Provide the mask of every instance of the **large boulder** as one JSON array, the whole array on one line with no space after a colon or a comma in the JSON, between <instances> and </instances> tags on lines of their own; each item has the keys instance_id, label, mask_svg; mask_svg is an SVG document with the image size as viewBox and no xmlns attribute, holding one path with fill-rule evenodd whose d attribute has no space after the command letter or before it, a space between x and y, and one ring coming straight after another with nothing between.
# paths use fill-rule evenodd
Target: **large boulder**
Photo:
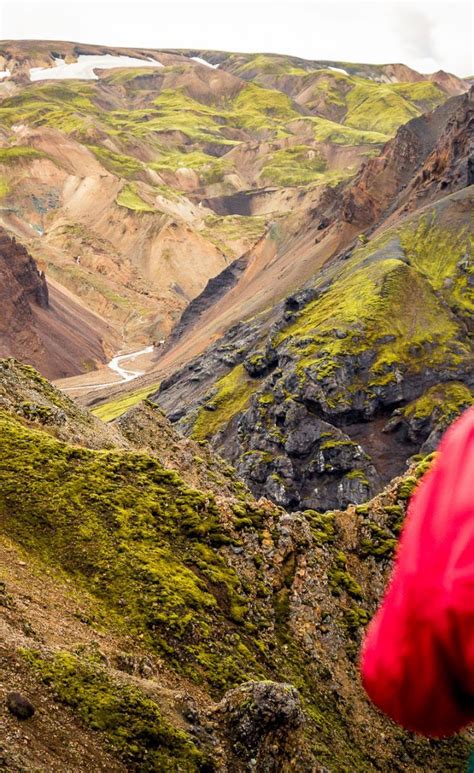
<instances>
[{"instance_id":1,"label":"large boulder","mask_svg":"<svg viewBox=\"0 0 474 773\"><path fill-rule=\"evenodd\" d=\"M304 724L305 719L298 690L290 684L268 681L244 683L237 688L227 692L215 710L216 718L226 725L232 751L242 763L241 771L258 770L267 773L292 769L291 765L297 748L296 742L298 729Z\"/></svg>"}]
</instances>

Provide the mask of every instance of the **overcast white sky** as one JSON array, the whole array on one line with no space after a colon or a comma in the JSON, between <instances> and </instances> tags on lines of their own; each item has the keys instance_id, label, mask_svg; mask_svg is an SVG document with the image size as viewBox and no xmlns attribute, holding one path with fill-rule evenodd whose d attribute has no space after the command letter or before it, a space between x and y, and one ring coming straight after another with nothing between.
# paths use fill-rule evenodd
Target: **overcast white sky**
<instances>
[{"instance_id":1,"label":"overcast white sky","mask_svg":"<svg viewBox=\"0 0 474 773\"><path fill-rule=\"evenodd\" d=\"M444 69L462 76L474 74L473 49L473 3L456 0L404 2L400 1L316 0L277 2L269 0L218 0L207 2L196 0L157 0L153 2L116 2L109 0L64 0L60 3L37 0L0 0L0 39L51 39L124 46L205 48L235 51L260 51L292 54L312 59L327 59L374 63L403 62L422 72Z\"/></svg>"}]
</instances>

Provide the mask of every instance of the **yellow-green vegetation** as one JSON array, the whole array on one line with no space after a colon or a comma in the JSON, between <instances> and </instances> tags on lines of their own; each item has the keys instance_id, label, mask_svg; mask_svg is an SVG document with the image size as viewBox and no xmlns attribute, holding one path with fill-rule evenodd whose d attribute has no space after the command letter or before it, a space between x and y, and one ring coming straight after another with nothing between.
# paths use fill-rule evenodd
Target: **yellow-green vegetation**
<instances>
[{"instance_id":1,"label":"yellow-green vegetation","mask_svg":"<svg viewBox=\"0 0 474 773\"><path fill-rule=\"evenodd\" d=\"M361 539L360 546L360 556L365 557L371 555L380 560L392 557L396 548L397 543L397 539L389 529L382 527L368 518L364 523L364 529L368 536Z\"/></svg>"},{"instance_id":2,"label":"yellow-green vegetation","mask_svg":"<svg viewBox=\"0 0 474 773\"><path fill-rule=\"evenodd\" d=\"M471 283L474 277L474 266L472 255L474 244L474 237L471 230L466 226L456 229L438 226L434 215L421 217L417 224L401 229L399 233L400 242L410 262L418 271L428 278L435 291L440 292L456 312L470 316L474 311L474 296Z\"/></svg>"},{"instance_id":3,"label":"yellow-green vegetation","mask_svg":"<svg viewBox=\"0 0 474 773\"><path fill-rule=\"evenodd\" d=\"M279 150L273 153L266 161L260 176L264 183L284 186L305 185L319 180L323 177L326 167L326 162L317 150L309 146L303 145L299 145Z\"/></svg>"},{"instance_id":4,"label":"yellow-green vegetation","mask_svg":"<svg viewBox=\"0 0 474 773\"><path fill-rule=\"evenodd\" d=\"M229 243L244 239L250 241L256 241L262 236L265 231L267 221L265 216L246 216L238 215L220 216L211 214L207 216L204 221L205 227L201 230L201 234L208 239L224 253L229 251Z\"/></svg>"},{"instance_id":5,"label":"yellow-green vegetation","mask_svg":"<svg viewBox=\"0 0 474 773\"><path fill-rule=\"evenodd\" d=\"M409 101L413 102L419 106L425 111L432 110L442 102L445 98L437 85L429 81L421 81L410 83L398 83L390 84L394 93L399 95Z\"/></svg>"},{"instance_id":6,"label":"yellow-green vegetation","mask_svg":"<svg viewBox=\"0 0 474 773\"><path fill-rule=\"evenodd\" d=\"M400 125L419 115L426 110L432 109L444 101L445 96L438 87L431 83L399 84L375 84L365 81L360 81L347 93L347 113L344 119L344 124L360 129L376 131L388 134L394 134Z\"/></svg>"},{"instance_id":7,"label":"yellow-green vegetation","mask_svg":"<svg viewBox=\"0 0 474 773\"><path fill-rule=\"evenodd\" d=\"M327 511L322 513L312 510L305 510L304 515L310 524L313 536L319 545L330 544L334 542L336 537L335 522L335 514L331 511Z\"/></svg>"},{"instance_id":8,"label":"yellow-green vegetation","mask_svg":"<svg viewBox=\"0 0 474 773\"><path fill-rule=\"evenodd\" d=\"M458 382L448 382L435 385L430 388L420 397L403 408L403 414L406 418L423 419L435 416L438 422L441 420L443 425L447 426L465 409L474 404L474 394L465 384Z\"/></svg>"},{"instance_id":9,"label":"yellow-green vegetation","mask_svg":"<svg viewBox=\"0 0 474 773\"><path fill-rule=\"evenodd\" d=\"M307 71L300 67L295 67L287 57L277 55L265 54L258 54L253 56L246 62L237 69L237 73L241 76L250 72L260 73L300 75L305 75Z\"/></svg>"},{"instance_id":10,"label":"yellow-green vegetation","mask_svg":"<svg viewBox=\"0 0 474 773\"><path fill-rule=\"evenodd\" d=\"M322 142L327 141L336 144L354 146L366 144L383 144L389 139L389 135L375 131L365 131L349 127L327 119L318 117L304 116L298 120L308 122L313 126L315 140Z\"/></svg>"},{"instance_id":11,"label":"yellow-green vegetation","mask_svg":"<svg viewBox=\"0 0 474 773\"><path fill-rule=\"evenodd\" d=\"M105 74L104 80L108 83L118 85L129 85L132 81L135 88L140 88L140 83L143 82L143 89L153 88L153 82L158 71L149 67L133 67L114 70ZM159 68L158 75L163 74L164 68ZM165 68L168 70L172 68Z\"/></svg>"},{"instance_id":12,"label":"yellow-green vegetation","mask_svg":"<svg viewBox=\"0 0 474 773\"><path fill-rule=\"evenodd\" d=\"M221 181L226 173L232 170L232 164L225 158L217 158L198 150L186 152L176 149L171 149L163 152L159 159L147 164L153 169L159 173L166 172L175 172L181 168L187 168L195 170L199 174L202 184L210 184Z\"/></svg>"},{"instance_id":13,"label":"yellow-green vegetation","mask_svg":"<svg viewBox=\"0 0 474 773\"><path fill-rule=\"evenodd\" d=\"M27 161L39 158L46 157L45 153L29 146L20 146L14 145L9 147L0 148L0 164L9 164L21 161Z\"/></svg>"},{"instance_id":14,"label":"yellow-green vegetation","mask_svg":"<svg viewBox=\"0 0 474 773\"><path fill-rule=\"evenodd\" d=\"M285 136L289 133L284 124L299 116L293 105L290 98L284 94L275 90L266 89L252 83L245 86L240 92L233 102L233 124L242 128L256 131L274 128L278 136Z\"/></svg>"},{"instance_id":15,"label":"yellow-green vegetation","mask_svg":"<svg viewBox=\"0 0 474 773\"><path fill-rule=\"evenodd\" d=\"M400 125L421 114L434 108L446 100L446 95L432 82L404 83L382 83L356 75L351 75L329 69L320 69L303 73L299 79L301 84L298 90L308 94L304 103L307 108L319 114L327 112L329 117L333 117L335 111L341 124L355 129L387 135L393 135ZM377 142L381 140L374 137L365 141ZM360 144L358 140L352 144ZM341 138L332 141L341 141Z\"/></svg>"},{"instance_id":16,"label":"yellow-green vegetation","mask_svg":"<svg viewBox=\"0 0 474 773\"><path fill-rule=\"evenodd\" d=\"M98 406L91 409L92 413L104 422L109 422L119 417L131 408L147 398L147 397L158 389L159 384L154 384L126 394L113 400L102 403Z\"/></svg>"},{"instance_id":17,"label":"yellow-green vegetation","mask_svg":"<svg viewBox=\"0 0 474 773\"><path fill-rule=\"evenodd\" d=\"M298 355L300 367L317 362L319 372L328 375L336 365L335 356L364 351L385 335L395 337L388 344L378 346L380 363L399 363L413 358L409 351L412 345L432 341L447 343L456 336L457 324L447 310L440 309L435 295L427 283L422 280L417 272L399 261L388 257L373 264L370 268L347 265L326 293L306 307L296 322L281 332L277 338L278 344L290 339ZM334 337L333 330L340 327L348 331L347 338ZM442 359L447 355L441 346L437 356ZM303 349L298 345L301 339L309 342ZM374 373L380 369L378 361L374 367Z\"/></svg>"},{"instance_id":18,"label":"yellow-green vegetation","mask_svg":"<svg viewBox=\"0 0 474 773\"><path fill-rule=\"evenodd\" d=\"M258 389L262 380L251 378L241 363L222 378L217 381L215 387L216 393L200 408L193 426L192 437L197 440L202 440L212 436L222 427L226 425L234 416L245 408L254 392Z\"/></svg>"},{"instance_id":19,"label":"yellow-green vegetation","mask_svg":"<svg viewBox=\"0 0 474 773\"><path fill-rule=\"evenodd\" d=\"M247 598L237 575L228 565L218 547L233 541L220 522L214 495L188 488L176 472L164 469L155 458L145 454L120 451L94 451L65 444L41 431L26 427L10 415L0 413L1 444L0 473L2 484L0 496L0 515L4 532L44 562L61 568L72 576L77 584L89 590L108 612L108 619L140 636L143 643L166 656L173 665L191 678L222 686L244 680L249 673L260 673L250 648L237 648L235 636L223 637L218 632L222 626L243 622L247 612Z\"/></svg>"},{"instance_id":20,"label":"yellow-green vegetation","mask_svg":"<svg viewBox=\"0 0 474 773\"><path fill-rule=\"evenodd\" d=\"M339 595L344 590L355 599L360 599L363 595L361 586L351 575L347 569L347 557L340 549L336 554L333 565L328 573L329 584L332 591L335 595Z\"/></svg>"},{"instance_id":21,"label":"yellow-green vegetation","mask_svg":"<svg viewBox=\"0 0 474 773\"><path fill-rule=\"evenodd\" d=\"M402 478L396 490L396 495L397 499L403 502L408 501L415 491L421 479L430 469L436 457L436 453L433 453L420 460L416 466L413 473ZM394 530L396 534L399 534L400 528ZM396 525L400 526L399 520Z\"/></svg>"},{"instance_id":22,"label":"yellow-green vegetation","mask_svg":"<svg viewBox=\"0 0 474 773\"><path fill-rule=\"evenodd\" d=\"M88 144L89 148L108 171L117 176L127 178L133 178L145 170L143 164L132 157L116 153L104 147Z\"/></svg>"},{"instance_id":23,"label":"yellow-green vegetation","mask_svg":"<svg viewBox=\"0 0 474 773\"><path fill-rule=\"evenodd\" d=\"M442 366L448 371L469 357L469 347L462 342L463 332L459 321L446 304L441 302L437 295L438 279L437 261L431 262L429 249L426 245L426 259L419 258L419 266L408 265L397 257L398 242L392 231L384 236L358 248L350 259L334 269L330 286L315 300L306 306L296 320L275 337L276 346L287 342L297 358L300 372L310 365L316 365L319 379L329 375L338 367L338 357L373 349L375 357L371 368L373 385L383 385L394 378L394 369L404 367L416 372L429 362L430 367ZM408 232L417 234L420 227L419 222L415 221ZM451 233L451 247L458 244L458 236ZM346 333L340 337L333 335L336 329L343 329ZM446 240L443 245L445 255L448 247ZM456 256L461 248L455 247Z\"/></svg>"},{"instance_id":24,"label":"yellow-green vegetation","mask_svg":"<svg viewBox=\"0 0 474 773\"><path fill-rule=\"evenodd\" d=\"M138 136L150 138L154 133L171 132L180 132L196 142L200 141L217 143L231 146L235 143L225 138L221 133L220 123L222 123L223 109L217 105L209 105L199 101L188 95L183 88L162 90L157 97L153 95L148 108L123 111L114 111L111 115L111 122L121 131L125 130L134 136Z\"/></svg>"},{"instance_id":25,"label":"yellow-green vegetation","mask_svg":"<svg viewBox=\"0 0 474 773\"><path fill-rule=\"evenodd\" d=\"M130 210L137 212L141 212L152 213L156 211L155 209L142 199L137 190L136 186L132 183L131 183L124 186L117 196L116 201L117 204Z\"/></svg>"},{"instance_id":26,"label":"yellow-green vegetation","mask_svg":"<svg viewBox=\"0 0 474 773\"><path fill-rule=\"evenodd\" d=\"M290 380L297 376L298 389L317 383L321 384L321 399L331 409L348 410L357 394L369 403L388 393L407 377L441 368L445 378L457 382L460 370L468 371L472 356L463 316L468 317L472 308L472 295L469 291L471 237L464 214L459 228L449 232L441 227L444 212L437 207L432 216L415 217L401 229L392 229L376 239L362 242L349 258L335 263L325 271L324 284L314 300L307 304L288 325L273 335L270 344L284 357L290 356L293 364L284 376ZM219 431L239 412L245 409L259 382L248 377L240 366L216 383L216 396L199 409L194 426L195 437L207 439ZM448 423L471 399L468 389L457 383L430 392L422 399L418 410L435 410ZM348 357L350 369L354 367L354 376L338 390L333 383L340 371L345 380ZM261 419L272 416L272 404L264 398L258 402ZM347 477L366 481L363 471L354 470ZM321 450L329 448L335 441L330 438L322 441ZM273 438L281 438L281 433L276 427L272 436L269 425L267 430Z\"/></svg>"},{"instance_id":27,"label":"yellow-green vegetation","mask_svg":"<svg viewBox=\"0 0 474 773\"><path fill-rule=\"evenodd\" d=\"M101 111L91 102L95 92L94 86L80 81L63 82L43 84L32 84L23 89L21 93L2 101L2 113L0 121L8 126L18 123L23 123L34 126L46 124L68 133L86 134L92 123L91 119L100 115Z\"/></svg>"},{"instance_id":28,"label":"yellow-green vegetation","mask_svg":"<svg viewBox=\"0 0 474 773\"><path fill-rule=\"evenodd\" d=\"M301 80L301 86L306 89L310 89L310 98L305 101L306 108L313 109L322 105L341 108L345 108L345 94L354 86L355 80L348 75L332 70L323 68L306 74Z\"/></svg>"},{"instance_id":29,"label":"yellow-green vegetation","mask_svg":"<svg viewBox=\"0 0 474 773\"><path fill-rule=\"evenodd\" d=\"M0 199L5 198L8 194L10 190L10 186L8 180L0 175Z\"/></svg>"},{"instance_id":30,"label":"yellow-green vegetation","mask_svg":"<svg viewBox=\"0 0 474 773\"><path fill-rule=\"evenodd\" d=\"M81 659L70 652L62 651L49 659L32 650L23 650L23 656L45 684L49 685L60 701L72 708L86 726L104 733L111 747L127 766L143 771L179 772L188 773L200 770L204 761L204 754L197 749L191 737L165 720L156 701L131 685L112 681L102 664L92 657Z\"/></svg>"},{"instance_id":31,"label":"yellow-green vegetation","mask_svg":"<svg viewBox=\"0 0 474 773\"><path fill-rule=\"evenodd\" d=\"M397 491L397 499L404 501L410 499L418 484L418 479L414 476L406 476L400 484Z\"/></svg>"},{"instance_id":32,"label":"yellow-green vegetation","mask_svg":"<svg viewBox=\"0 0 474 773\"><path fill-rule=\"evenodd\" d=\"M398 503L383 506L386 522L382 525L373 519L370 502L356 507L357 514L361 517L360 538L358 553L362 558L372 556L378 561L386 559L392 559L398 543L398 538L403 527L405 516L407 500L411 497L421 479L432 465L435 454L431 454L421 459L411 475L405 475L399 482L395 495Z\"/></svg>"}]
</instances>

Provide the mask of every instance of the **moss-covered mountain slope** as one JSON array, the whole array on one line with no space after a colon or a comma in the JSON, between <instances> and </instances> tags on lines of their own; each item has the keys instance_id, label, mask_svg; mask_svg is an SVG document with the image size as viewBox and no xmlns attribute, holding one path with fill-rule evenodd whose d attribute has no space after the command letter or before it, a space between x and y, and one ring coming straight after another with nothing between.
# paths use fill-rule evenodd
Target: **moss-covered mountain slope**
<instances>
[{"instance_id":1,"label":"moss-covered mountain slope","mask_svg":"<svg viewBox=\"0 0 474 773\"><path fill-rule=\"evenodd\" d=\"M244 300L262 293L262 282L252 281L260 256L256 256L228 293L229 303L216 297L216 311L229 326L222 338L189 364L162 378L159 392L150 395L186 433L209 442L233 463L257 495L263 494L288 508L330 508L365 499L403 469L409 456L434 449L447 422L472 401L472 168L473 92L403 126L378 159L369 160L349 187L341 188L308 211L303 225L296 218L261 273L268 283L291 270L296 253L306 247L311 278L299 289L246 320L241 313ZM196 336L192 328L216 330L209 309L200 312L199 299L188 308L189 326L182 325L181 352ZM325 241L343 245L326 255ZM239 322L231 327L228 320L234 309ZM172 362L173 348L164 361Z\"/></svg>"},{"instance_id":2,"label":"moss-covered mountain slope","mask_svg":"<svg viewBox=\"0 0 474 773\"><path fill-rule=\"evenodd\" d=\"M264 494L285 507L327 509L364 501L404 467L408 456L434 449L444 426L472 400L472 243L472 186L444 198L368 240L365 235L355 247L327 265L305 289L285 299L269 331L263 318L235 328L228 336L228 358L235 366L223 370L218 349L211 350L192 367L192 374L200 373L208 390L173 416L196 439L207 439L235 464L256 495ZM174 394L185 382L185 372L162 384L157 400L170 412L176 404ZM216 381L208 380L218 366L222 375Z\"/></svg>"},{"instance_id":3,"label":"moss-covered mountain slope","mask_svg":"<svg viewBox=\"0 0 474 773\"><path fill-rule=\"evenodd\" d=\"M375 501L343 512L309 512L289 514L265 500L256 501L235 479L221 496L188 487L177 472L164 468L158 457L144 450L128 424L126 448L93 449L57 438L43 415L26 415L16 399L2 401L0 459L0 527L2 630L2 689L26 692L37 708L34 718L22 724L8 714L0 713L2 762L8 770L60 770L61 760L72 771L84 770L93 752L97 770L191 771L312 770L461 770L467 756L466 740L426 743L392 726L368 704L358 684L356 657L361 631L375 608L403 519L406 502L429 463L411 469L410 476L394 481ZM29 385L23 367L7 362L2 371L16 389L19 401L27 388L45 405L61 400L72 432L74 419L67 400L32 372ZM79 437L90 420L81 412L76 413ZM75 728L74 741L68 740L67 729ZM163 417L159 416L156 432L163 431Z\"/></svg>"}]
</instances>

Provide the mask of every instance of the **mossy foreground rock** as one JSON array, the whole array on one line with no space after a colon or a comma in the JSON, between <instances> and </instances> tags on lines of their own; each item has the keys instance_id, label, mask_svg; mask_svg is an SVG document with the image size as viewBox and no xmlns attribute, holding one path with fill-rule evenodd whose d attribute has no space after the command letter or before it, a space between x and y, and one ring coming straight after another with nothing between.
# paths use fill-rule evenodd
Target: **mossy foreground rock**
<instances>
[{"instance_id":1,"label":"mossy foreground rock","mask_svg":"<svg viewBox=\"0 0 474 773\"><path fill-rule=\"evenodd\" d=\"M6 692L25 691L37 709L32 722L20 723L6 711L0 717L6 770L47 771L54 769L47 737L70 739L71 722L82 739L67 770L79 773L90 766L88 749L94 749L98 771L249 773L253 771L371 771L397 768L418 771L462 770L468 752L464 738L437 744L414 738L388 723L367 701L358 682L357 655L363 630L375 609L388 572L408 500L431 462L425 460L371 501L345 511L289 513L263 499L256 501L232 473L217 479L206 448L199 462L201 491L186 484L176 470L167 469L159 462L160 442L153 443L153 427L167 438L166 453L176 468L188 466L194 443L177 439L162 413L145 405L101 437L109 449L93 449L70 443L80 432L89 440L95 422L36 374L10 362L0 369L11 389L0 416L0 602L2 609L1 673ZM58 425L21 409L28 393L38 405L57 405L64 416ZM36 747L22 742L20 757L15 733L31 727ZM60 740L60 756L71 760L68 740Z\"/></svg>"},{"instance_id":2,"label":"mossy foreground rock","mask_svg":"<svg viewBox=\"0 0 474 773\"><path fill-rule=\"evenodd\" d=\"M304 723L304 715L300 698L296 689L291 684L282 684L268 681L246 683L226 694L215 710L216 717L225 724L228 732L232 752L239 760L247 762L252 767L266 771L291 770L294 764L297 748L297 732Z\"/></svg>"}]
</instances>

